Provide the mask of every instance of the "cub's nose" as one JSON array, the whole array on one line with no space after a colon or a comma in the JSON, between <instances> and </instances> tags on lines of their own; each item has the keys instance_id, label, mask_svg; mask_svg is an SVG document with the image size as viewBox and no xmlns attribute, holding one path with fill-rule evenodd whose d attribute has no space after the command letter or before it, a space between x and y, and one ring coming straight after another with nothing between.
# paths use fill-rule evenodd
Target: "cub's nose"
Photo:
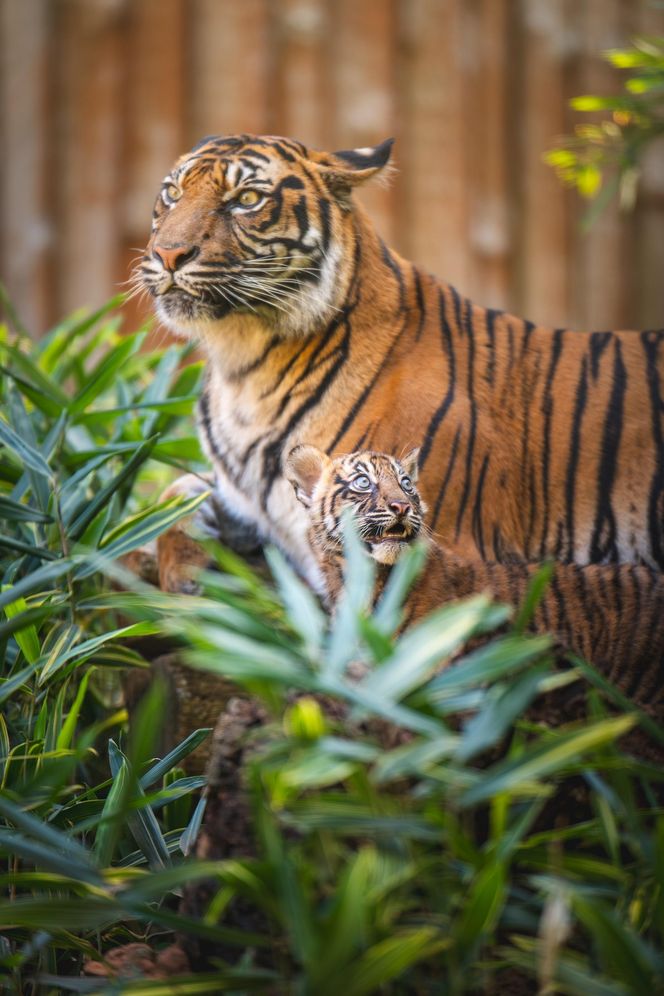
<instances>
[{"instance_id":1,"label":"cub's nose","mask_svg":"<svg viewBox=\"0 0 664 996\"><path fill-rule=\"evenodd\" d=\"M153 250L154 256L160 260L164 268L170 272L174 272L196 257L201 250L197 247L193 247L187 248L180 245L171 247L155 246Z\"/></svg>"},{"instance_id":2,"label":"cub's nose","mask_svg":"<svg viewBox=\"0 0 664 996\"><path fill-rule=\"evenodd\" d=\"M404 518L411 510L411 504L405 501L395 501L397 500L389 502L389 509L399 518Z\"/></svg>"}]
</instances>

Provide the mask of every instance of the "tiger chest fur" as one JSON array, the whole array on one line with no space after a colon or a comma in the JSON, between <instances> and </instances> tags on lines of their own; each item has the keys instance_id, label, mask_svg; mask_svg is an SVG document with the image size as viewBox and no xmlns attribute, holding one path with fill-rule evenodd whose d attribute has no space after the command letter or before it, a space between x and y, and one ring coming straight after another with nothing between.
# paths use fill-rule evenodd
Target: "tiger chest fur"
<instances>
[{"instance_id":1,"label":"tiger chest fur","mask_svg":"<svg viewBox=\"0 0 664 996\"><path fill-rule=\"evenodd\" d=\"M264 538L276 541L314 583L317 571L307 543L307 521L283 476L282 455L299 442L314 442L329 454L369 447L397 454L420 446L420 486L431 510L432 526L448 546L488 560L554 558L578 562L642 562L660 568L664 565L664 335L652 332L584 333L538 327L501 312L481 308L388 250L351 196L354 187L387 167L391 144L333 154L314 151L288 139L242 136L207 139L181 159L165 180L156 204L152 236L136 276L154 297L158 316L176 333L197 338L208 357L208 375L198 414L202 437L215 469L218 497L231 513L253 523Z\"/></svg>"}]
</instances>

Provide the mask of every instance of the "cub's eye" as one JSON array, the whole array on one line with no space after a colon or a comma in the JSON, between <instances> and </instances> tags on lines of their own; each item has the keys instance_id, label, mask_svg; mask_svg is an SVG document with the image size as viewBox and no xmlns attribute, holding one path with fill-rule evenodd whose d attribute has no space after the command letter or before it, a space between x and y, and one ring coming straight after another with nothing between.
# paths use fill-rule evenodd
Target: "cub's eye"
<instances>
[{"instance_id":1,"label":"cub's eye","mask_svg":"<svg viewBox=\"0 0 664 996\"><path fill-rule=\"evenodd\" d=\"M236 200L236 203L243 207L252 207L257 205L264 197L256 190L250 189L246 189L240 193Z\"/></svg>"},{"instance_id":2,"label":"cub's eye","mask_svg":"<svg viewBox=\"0 0 664 996\"><path fill-rule=\"evenodd\" d=\"M350 482L351 489L360 492L370 491L372 486L370 479L365 475L359 475Z\"/></svg>"},{"instance_id":3,"label":"cub's eye","mask_svg":"<svg viewBox=\"0 0 664 996\"><path fill-rule=\"evenodd\" d=\"M405 492L409 494L413 494L415 490L413 483L409 477L403 477L400 482L402 488Z\"/></svg>"},{"instance_id":4,"label":"cub's eye","mask_svg":"<svg viewBox=\"0 0 664 996\"><path fill-rule=\"evenodd\" d=\"M166 186L164 191L167 202L172 202L178 200L181 196L181 191L179 187L174 184L170 184Z\"/></svg>"}]
</instances>

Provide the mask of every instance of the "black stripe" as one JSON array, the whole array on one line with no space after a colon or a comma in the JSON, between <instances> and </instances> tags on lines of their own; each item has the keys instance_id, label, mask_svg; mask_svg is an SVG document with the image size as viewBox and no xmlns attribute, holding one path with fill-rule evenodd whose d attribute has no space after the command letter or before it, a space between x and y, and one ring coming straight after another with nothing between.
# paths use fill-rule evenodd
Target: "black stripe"
<instances>
[{"instance_id":1,"label":"black stripe","mask_svg":"<svg viewBox=\"0 0 664 996\"><path fill-rule=\"evenodd\" d=\"M431 522L432 528L436 524L450 479L452 474L458 451L462 428L460 424L457 429L454 437L446 471L434 506Z\"/></svg>"},{"instance_id":2,"label":"black stripe","mask_svg":"<svg viewBox=\"0 0 664 996\"><path fill-rule=\"evenodd\" d=\"M472 533L477 545L482 560L486 559L486 553L484 541L482 521L482 502L483 490L486 473L489 463L489 454L487 453L483 459L479 475L472 515Z\"/></svg>"},{"instance_id":3,"label":"black stripe","mask_svg":"<svg viewBox=\"0 0 664 996\"><path fill-rule=\"evenodd\" d=\"M272 351L280 341L278 336L273 336L267 343L262 353L254 360L248 364L234 371L225 374L225 379L230 383L237 383L256 371L263 365Z\"/></svg>"},{"instance_id":4,"label":"black stripe","mask_svg":"<svg viewBox=\"0 0 664 996\"><path fill-rule=\"evenodd\" d=\"M465 471L462 495L458 508L456 523L456 539L458 540L460 534L462 520L465 513L470 492L472 473L472 466L476 436L477 424L477 406L474 393L475 342L472 318L472 304L467 298L464 303L463 318L463 328L468 340L467 361L468 365L467 384L467 395L470 408L470 415L465 465ZM452 288L453 295L457 296L455 292Z\"/></svg>"},{"instance_id":5,"label":"black stripe","mask_svg":"<svg viewBox=\"0 0 664 996\"><path fill-rule=\"evenodd\" d=\"M664 410L664 402L661 395L658 365L658 349L662 336L654 332L643 332L641 338L646 360L646 373L651 409L651 429L656 451L656 466L650 489L648 508L648 521L650 545L653 557L660 567L664 569L664 515L662 511L662 495L664 491L664 442L662 430L662 414Z\"/></svg>"},{"instance_id":6,"label":"black stripe","mask_svg":"<svg viewBox=\"0 0 664 996\"><path fill-rule=\"evenodd\" d=\"M624 401L627 388L627 372L622 359L622 350L620 341L616 338L615 345L612 384L612 389L602 431L601 456L597 482L597 509L590 549L590 560L597 562L617 562L619 558L616 542L616 521L611 502L611 497L618 461L620 440L623 426Z\"/></svg>"},{"instance_id":7,"label":"black stripe","mask_svg":"<svg viewBox=\"0 0 664 996\"><path fill-rule=\"evenodd\" d=\"M583 356L581 371L575 394L575 399L566 482L565 487L565 499L566 505L565 522L567 538L567 550L566 557L569 562L574 561L575 517L575 505L578 463L580 455L580 448L581 428L587 401L587 370L588 364L587 357Z\"/></svg>"},{"instance_id":8,"label":"black stripe","mask_svg":"<svg viewBox=\"0 0 664 996\"><path fill-rule=\"evenodd\" d=\"M446 317L446 299L442 290L439 290L439 313L443 350L447 355L449 367L449 378L447 391L440 405L433 415L425 431L420 453L419 462L420 468L423 468L430 452L436 432L451 405L454 398L456 382L456 364L451 330Z\"/></svg>"},{"instance_id":9,"label":"black stripe","mask_svg":"<svg viewBox=\"0 0 664 996\"><path fill-rule=\"evenodd\" d=\"M503 313L493 309L486 309L485 313L488 351L488 357L486 369L486 380L490 385L494 385L495 375L496 354L495 347L495 318Z\"/></svg>"},{"instance_id":10,"label":"black stripe","mask_svg":"<svg viewBox=\"0 0 664 996\"><path fill-rule=\"evenodd\" d=\"M213 431L209 407L209 384L204 387L198 403L198 418L199 424L202 428L208 443L209 448L215 459L222 467L224 472L231 482L237 485L238 481L238 475L232 470L228 461L227 454L222 448L220 443Z\"/></svg>"},{"instance_id":11,"label":"black stripe","mask_svg":"<svg viewBox=\"0 0 664 996\"><path fill-rule=\"evenodd\" d=\"M419 341L423 331L426 319L426 310L421 275L417 267L412 265L412 274L415 287L417 309L419 314L418 323L415 335L415 341Z\"/></svg>"},{"instance_id":12,"label":"black stripe","mask_svg":"<svg viewBox=\"0 0 664 996\"><path fill-rule=\"evenodd\" d=\"M597 380L599 373L599 369L601 357L604 351L613 337L611 332L594 332L589 335L590 343L591 373L593 380Z\"/></svg>"}]
</instances>

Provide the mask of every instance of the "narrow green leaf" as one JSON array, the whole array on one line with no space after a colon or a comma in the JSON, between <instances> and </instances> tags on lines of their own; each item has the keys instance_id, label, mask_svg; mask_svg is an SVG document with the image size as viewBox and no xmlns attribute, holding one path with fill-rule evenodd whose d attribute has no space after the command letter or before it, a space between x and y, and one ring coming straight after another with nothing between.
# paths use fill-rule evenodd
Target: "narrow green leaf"
<instances>
[{"instance_id":1,"label":"narrow green leaf","mask_svg":"<svg viewBox=\"0 0 664 996\"><path fill-rule=\"evenodd\" d=\"M28 664L35 664L40 656L41 647L36 628L34 624L28 624L14 632L14 637L20 648ZM22 597L3 607L8 619L16 618L27 611L27 604ZM2 590L11 587L2 585Z\"/></svg>"},{"instance_id":2,"label":"narrow green leaf","mask_svg":"<svg viewBox=\"0 0 664 996\"><path fill-rule=\"evenodd\" d=\"M393 936L374 945L360 958L348 965L344 974L343 989L344 996L364 996L379 990L392 980L402 976L412 965L432 957L448 944L436 928L424 927L418 929L408 930L397 930ZM335 996L330 990L323 990L320 996Z\"/></svg>"},{"instance_id":3,"label":"narrow green leaf","mask_svg":"<svg viewBox=\"0 0 664 996\"><path fill-rule=\"evenodd\" d=\"M72 542L76 542L82 535L88 525L123 484L130 479L137 469L147 460L158 437L154 436L139 444L134 453L115 476L103 487L96 494L85 506L74 521L68 525L68 534Z\"/></svg>"},{"instance_id":4,"label":"narrow green leaf","mask_svg":"<svg viewBox=\"0 0 664 996\"><path fill-rule=\"evenodd\" d=\"M200 728L189 735L156 764L151 767L139 780L141 788L146 789L162 779L164 775L198 747L212 732L212 728Z\"/></svg>"},{"instance_id":5,"label":"narrow green leaf","mask_svg":"<svg viewBox=\"0 0 664 996\"><path fill-rule=\"evenodd\" d=\"M311 589L301 580L275 547L265 549L265 556L276 582L285 606L288 612L290 621L305 643L307 655L311 658L318 656L326 626L326 617Z\"/></svg>"},{"instance_id":6,"label":"narrow green leaf","mask_svg":"<svg viewBox=\"0 0 664 996\"><path fill-rule=\"evenodd\" d=\"M0 496L0 517L9 521L16 522L21 522L50 523L54 521L52 516L27 504L19 502L13 501L9 497Z\"/></svg>"},{"instance_id":7,"label":"narrow green leaf","mask_svg":"<svg viewBox=\"0 0 664 996\"><path fill-rule=\"evenodd\" d=\"M469 895L455 929L455 939L462 951L475 949L485 936L492 932L498 919L505 900L506 890L506 880L505 871L501 863L494 860L481 870L474 880L470 888Z\"/></svg>"},{"instance_id":8,"label":"narrow green leaf","mask_svg":"<svg viewBox=\"0 0 664 996\"><path fill-rule=\"evenodd\" d=\"M78 687L75 698L56 741L56 749L68 749L72 742L83 701L87 692L88 683L94 669L91 668L86 671Z\"/></svg>"},{"instance_id":9,"label":"narrow green leaf","mask_svg":"<svg viewBox=\"0 0 664 996\"><path fill-rule=\"evenodd\" d=\"M53 475L51 468L42 455L37 449L27 444L4 420L0 418L0 442L7 446L18 458L21 462L34 471L47 479L51 479Z\"/></svg>"},{"instance_id":10,"label":"narrow green leaf","mask_svg":"<svg viewBox=\"0 0 664 996\"><path fill-rule=\"evenodd\" d=\"M69 412L74 415L84 411L112 382L131 356L139 350L145 338L145 333L141 332L125 338L109 353L103 357L95 369L88 377L84 388L68 405Z\"/></svg>"},{"instance_id":11,"label":"narrow green leaf","mask_svg":"<svg viewBox=\"0 0 664 996\"><path fill-rule=\"evenodd\" d=\"M580 755L603 744L617 740L636 724L636 716L629 715L598 722L571 733L561 735L514 761L501 762L489 769L480 781L462 794L459 803L461 807L468 807L486 799L499 792L519 790L519 786L560 770Z\"/></svg>"}]
</instances>

